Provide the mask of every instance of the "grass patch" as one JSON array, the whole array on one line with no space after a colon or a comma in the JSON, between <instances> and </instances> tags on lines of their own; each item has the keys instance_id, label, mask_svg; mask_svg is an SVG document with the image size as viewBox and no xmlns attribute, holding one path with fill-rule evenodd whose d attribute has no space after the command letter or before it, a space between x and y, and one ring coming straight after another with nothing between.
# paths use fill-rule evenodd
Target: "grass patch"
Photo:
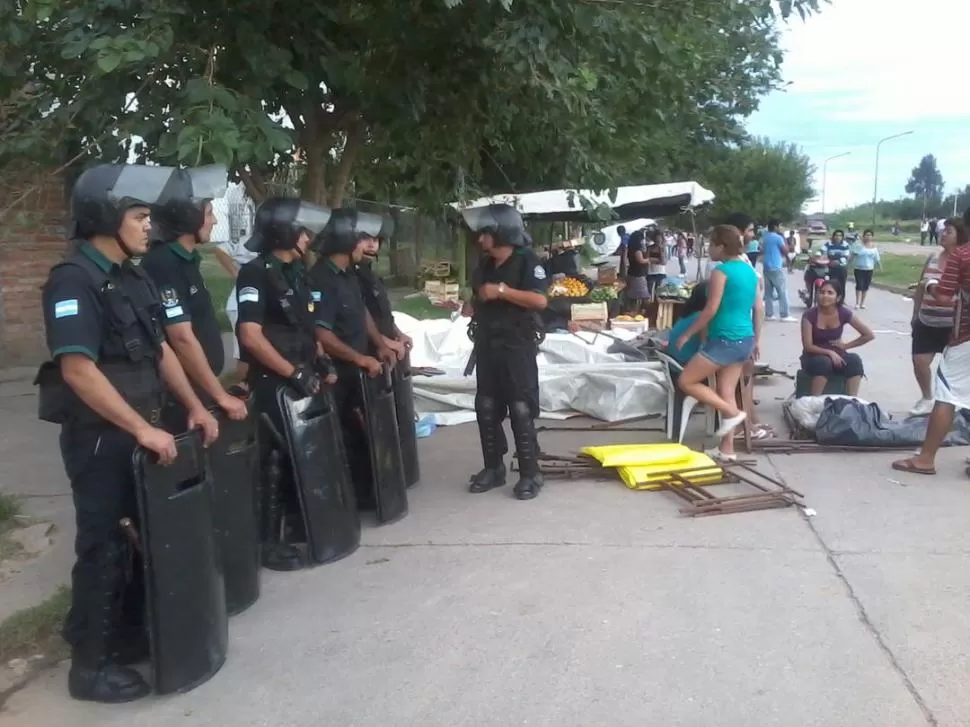
<instances>
[{"instance_id":1,"label":"grass patch","mask_svg":"<svg viewBox=\"0 0 970 727\"><path fill-rule=\"evenodd\" d=\"M925 262L926 257L915 255L895 255L887 254L881 256L882 270L876 270L873 280L877 283L905 289L910 285L918 282Z\"/></svg>"},{"instance_id":2,"label":"grass patch","mask_svg":"<svg viewBox=\"0 0 970 727\"><path fill-rule=\"evenodd\" d=\"M0 663L5 663L11 659L25 657L41 653L48 659L66 654L67 647L60 634L60 628L69 608L71 593L69 588L62 586L49 598L40 604L17 612L0 623Z\"/></svg>"},{"instance_id":3,"label":"grass patch","mask_svg":"<svg viewBox=\"0 0 970 727\"><path fill-rule=\"evenodd\" d=\"M226 272L219 263L211 249L202 248L202 258L200 268L206 282L206 286L213 302L220 329L224 332L231 331L230 323L225 311L225 304L234 285L234 281Z\"/></svg>"},{"instance_id":4,"label":"grass patch","mask_svg":"<svg viewBox=\"0 0 970 727\"><path fill-rule=\"evenodd\" d=\"M22 504L20 498L4 493L0 493L0 532L13 525L15 518L21 514L22 508Z\"/></svg>"},{"instance_id":5,"label":"grass patch","mask_svg":"<svg viewBox=\"0 0 970 727\"><path fill-rule=\"evenodd\" d=\"M423 295L411 297L397 297L392 292L391 296L393 310L404 313L417 319L446 319L450 318L452 312L450 309L433 305L429 299Z\"/></svg>"}]
</instances>

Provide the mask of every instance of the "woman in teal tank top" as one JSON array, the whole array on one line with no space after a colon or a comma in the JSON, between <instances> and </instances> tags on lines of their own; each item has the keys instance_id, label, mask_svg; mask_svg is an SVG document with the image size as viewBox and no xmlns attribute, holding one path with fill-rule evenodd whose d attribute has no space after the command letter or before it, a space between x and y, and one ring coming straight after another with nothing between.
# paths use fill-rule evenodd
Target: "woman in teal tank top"
<instances>
[{"instance_id":1,"label":"woman in teal tank top","mask_svg":"<svg viewBox=\"0 0 970 727\"><path fill-rule=\"evenodd\" d=\"M735 404L735 392L745 362L757 354L762 315L755 311L763 305L758 274L744 255L744 245L741 232L733 225L721 225L713 229L710 246L712 259L722 261L712 273L708 288L708 304L681 338L684 343L693 335L706 330L706 338L699 351L689 362L679 377L678 386L688 395L720 412L723 421L716 435L728 439L747 416ZM717 391L706 385L707 378L717 374Z\"/></svg>"}]
</instances>

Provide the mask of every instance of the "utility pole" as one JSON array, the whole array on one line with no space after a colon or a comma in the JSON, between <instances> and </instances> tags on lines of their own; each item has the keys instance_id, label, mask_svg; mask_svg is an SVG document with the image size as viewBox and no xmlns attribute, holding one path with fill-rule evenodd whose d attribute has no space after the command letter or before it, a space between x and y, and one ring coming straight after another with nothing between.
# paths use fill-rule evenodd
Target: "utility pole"
<instances>
[{"instance_id":1,"label":"utility pole","mask_svg":"<svg viewBox=\"0 0 970 727\"><path fill-rule=\"evenodd\" d=\"M876 211L878 188L878 180L879 168L880 150L881 146L884 142L910 135L914 133L914 129L904 132L883 138L877 143L876 148L874 179L874 188L872 204L872 225L874 228L876 220Z\"/></svg>"}]
</instances>

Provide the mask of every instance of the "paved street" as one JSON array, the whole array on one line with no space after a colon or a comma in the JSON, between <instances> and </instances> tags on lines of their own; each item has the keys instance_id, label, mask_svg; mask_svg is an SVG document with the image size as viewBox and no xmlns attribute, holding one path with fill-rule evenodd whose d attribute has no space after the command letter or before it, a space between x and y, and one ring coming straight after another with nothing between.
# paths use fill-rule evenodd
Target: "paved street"
<instances>
[{"instance_id":1,"label":"paved street","mask_svg":"<svg viewBox=\"0 0 970 727\"><path fill-rule=\"evenodd\" d=\"M421 443L423 482L411 493L411 515L394 525L365 528L362 549L340 563L297 574L264 573L262 598L232 623L230 658L216 678L188 694L115 707L73 703L65 694L66 667L45 675L9 700L0 727L197 727L438 726L623 727L909 727L970 725L970 610L970 485L963 475L964 449L943 452L935 479L899 474L888 468L894 453L797 455L763 458L758 466L781 474L818 513L810 518L795 508L688 520L667 494L629 491L618 482L551 481L537 501L517 503L506 489L472 497L463 485L480 460L474 425L440 429ZM0 475L4 489L44 494L54 510L66 491L52 428L31 420L32 397L4 397ZM865 314L878 339L861 351L869 376L860 393L894 412L904 411L919 396L909 367L909 300L874 290ZM798 324L769 322L762 359L794 373L800 349ZM584 444L656 440L654 434L561 432L543 435L543 450L569 453ZM779 377L757 388L761 419L780 428L780 401L791 392L791 381ZM66 579L69 557L49 566ZM10 599L6 582L0 602Z\"/></svg>"}]
</instances>

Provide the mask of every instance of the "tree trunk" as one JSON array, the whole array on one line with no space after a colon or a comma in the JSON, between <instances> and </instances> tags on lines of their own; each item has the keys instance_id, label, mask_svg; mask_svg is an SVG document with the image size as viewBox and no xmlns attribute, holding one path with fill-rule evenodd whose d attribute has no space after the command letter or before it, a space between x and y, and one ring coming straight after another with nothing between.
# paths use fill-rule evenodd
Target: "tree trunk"
<instances>
[{"instance_id":1,"label":"tree trunk","mask_svg":"<svg viewBox=\"0 0 970 727\"><path fill-rule=\"evenodd\" d=\"M415 220L415 228L414 251L415 264L420 268L423 262L424 258L425 224L425 218L419 214Z\"/></svg>"},{"instance_id":2,"label":"tree trunk","mask_svg":"<svg viewBox=\"0 0 970 727\"><path fill-rule=\"evenodd\" d=\"M400 210L396 207L390 207L390 216L393 222L393 231L388 242L389 273L392 278L396 278L400 275L398 257L399 251L398 244L400 224Z\"/></svg>"},{"instance_id":3,"label":"tree trunk","mask_svg":"<svg viewBox=\"0 0 970 727\"><path fill-rule=\"evenodd\" d=\"M335 209L342 206L348 182L362 143L363 131L362 124L356 119L349 124L345 134L345 140L341 155L330 186L328 201L330 207Z\"/></svg>"}]
</instances>

